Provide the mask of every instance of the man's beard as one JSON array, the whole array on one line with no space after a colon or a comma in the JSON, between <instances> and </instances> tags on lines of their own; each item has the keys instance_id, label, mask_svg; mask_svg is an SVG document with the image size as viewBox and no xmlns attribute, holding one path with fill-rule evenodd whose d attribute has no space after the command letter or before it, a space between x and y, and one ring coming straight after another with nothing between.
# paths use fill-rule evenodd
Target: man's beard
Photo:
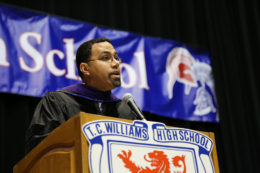
<instances>
[{"instance_id":1,"label":"man's beard","mask_svg":"<svg viewBox=\"0 0 260 173\"><path fill-rule=\"evenodd\" d=\"M121 85L121 78L116 78L118 79L111 79L112 83L114 87L120 87Z\"/></svg>"},{"instance_id":2,"label":"man's beard","mask_svg":"<svg viewBox=\"0 0 260 173\"><path fill-rule=\"evenodd\" d=\"M114 87L120 87L121 85L121 78L120 71L118 72L119 71L114 71L112 72L108 75L108 76L111 82ZM113 75L118 75L118 77L113 77Z\"/></svg>"}]
</instances>

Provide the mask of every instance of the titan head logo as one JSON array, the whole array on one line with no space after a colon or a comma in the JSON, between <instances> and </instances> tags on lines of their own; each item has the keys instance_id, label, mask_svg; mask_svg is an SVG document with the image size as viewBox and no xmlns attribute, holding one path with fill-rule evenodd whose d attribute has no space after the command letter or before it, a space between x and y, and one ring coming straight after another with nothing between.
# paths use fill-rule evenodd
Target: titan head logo
<instances>
[{"instance_id":1,"label":"titan head logo","mask_svg":"<svg viewBox=\"0 0 260 173\"><path fill-rule=\"evenodd\" d=\"M187 49L181 47L177 47L177 48L172 49L172 51L168 54L166 66L166 70L169 77L168 85L167 89L169 94L168 95L169 99L173 99L173 87L176 82L177 81L182 83L185 84L185 94L189 93L191 87L197 87L197 83L196 80L192 66L195 61L191 54L189 53Z\"/></svg>"}]
</instances>

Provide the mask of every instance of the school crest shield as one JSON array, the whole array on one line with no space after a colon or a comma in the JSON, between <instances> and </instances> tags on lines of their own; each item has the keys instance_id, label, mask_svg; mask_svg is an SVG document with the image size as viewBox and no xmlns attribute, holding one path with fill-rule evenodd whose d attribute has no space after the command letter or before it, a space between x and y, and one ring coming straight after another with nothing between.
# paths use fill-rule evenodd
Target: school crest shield
<instances>
[{"instance_id":1,"label":"school crest shield","mask_svg":"<svg viewBox=\"0 0 260 173\"><path fill-rule=\"evenodd\" d=\"M120 173L124 172L135 173L155 173L207 173L214 172L214 167L210 155L213 145L213 141L207 136L196 131L180 128L167 128L163 123L144 121L135 121L132 123L128 123L117 121L108 120L106 121L94 121L86 123L82 127L83 132L90 145L89 148L89 165L91 173Z\"/></svg>"}]
</instances>

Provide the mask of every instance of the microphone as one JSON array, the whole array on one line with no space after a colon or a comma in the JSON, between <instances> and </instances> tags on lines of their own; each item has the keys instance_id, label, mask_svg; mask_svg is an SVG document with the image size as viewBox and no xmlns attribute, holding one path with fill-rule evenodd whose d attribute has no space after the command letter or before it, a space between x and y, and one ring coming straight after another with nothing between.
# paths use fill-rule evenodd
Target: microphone
<instances>
[{"instance_id":1,"label":"microphone","mask_svg":"<svg viewBox=\"0 0 260 173\"><path fill-rule=\"evenodd\" d=\"M125 93L127 94L124 94L123 98L123 102L127 104L131 109L131 110L135 112L141 120L146 120L145 118L136 104L133 97L130 93Z\"/></svg>"}]
</instances>

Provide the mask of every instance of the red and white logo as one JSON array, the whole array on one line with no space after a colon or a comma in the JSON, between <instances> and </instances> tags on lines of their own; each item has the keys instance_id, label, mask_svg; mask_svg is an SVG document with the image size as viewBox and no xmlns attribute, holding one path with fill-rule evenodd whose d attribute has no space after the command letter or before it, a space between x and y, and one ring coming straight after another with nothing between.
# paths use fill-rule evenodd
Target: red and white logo
<instances>
[{"instance_id":1,"label":"red and white logo","mask_svg":"<svg viewBox=\"0 0 260 173\"><path fill-rule=\"evenodd\" d=\"M172 51L168 54L166 66L166 70L169 77L168 86L168 96L170 100L173 96L173 87L176 81L178 81L184 84L185 84L185 93L189 92L191 86L192 87L197 87L197 84L194 72L192 65L193 65L195 61L194 59L187 49L181 47L177 47L177 48L172 49Z\"/></svg>"},{"instance_id":2,"label":"red and white logo","mask_svg":"<svg viewBox=\"0 0 260 173\"><path fill-rule=\"evenodd\" d=\"M182 47L174 47L168 55L167 60L166 67L166 71L169 77L167 85L168 97L169 99L173 99L174 95L173 90L174 92L174 87L177 81L184 85L184 94L189 95L192 88L195 88L195 99L192 94L192 99L194 99L193 103L195 106L194 115L198 116L202 116L206 115L210 113L215 113L216 109L214 105L214 99L213 95L215 95L214 90L214 82L213 80L211 66L205 62L201 62L193 57L188 50Z\"/></svg>"}]
</instances>

